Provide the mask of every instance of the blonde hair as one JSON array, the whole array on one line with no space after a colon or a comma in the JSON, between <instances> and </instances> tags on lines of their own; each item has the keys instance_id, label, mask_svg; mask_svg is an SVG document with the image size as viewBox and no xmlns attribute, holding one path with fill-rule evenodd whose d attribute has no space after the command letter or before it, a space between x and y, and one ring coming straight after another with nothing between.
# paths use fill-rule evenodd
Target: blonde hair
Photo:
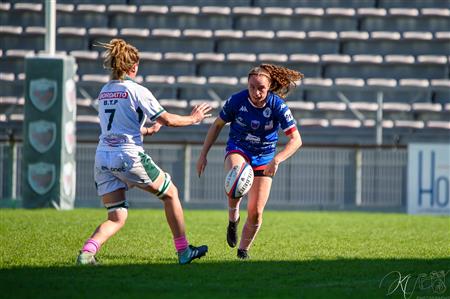
<instances>
[{"instance_id":1,"label":"blonde hair","mask_svg":"<svg viewBox=\"0 0 450 299\"><path fill-rule=\"evenodd\" d=\"M102 47L106 49L105 57L103 65L105 69L111 70L111 78L114 80L123 80L125 76L132 68L135 64L139 62L139 55L138 51L135 47L130 44L126 43L123 39L113 39L108 43L98 43L96 46Z\"/></svg>"},{"instance_id":2,"label":"blonde hair","mask_svg":"<svg viewBox=\"0 0 450 299\"><path fill-rule=\"evenodd\" d=\"M264 76L270 79L270 90L282 98L285 98L292 89L296 87L298 81L304 78L303 74L294 70L288 69L288 68L271 64L262 64L250 70L248 77L249 78L254 75L257 76Z\"/></svg>"}]
</instances>

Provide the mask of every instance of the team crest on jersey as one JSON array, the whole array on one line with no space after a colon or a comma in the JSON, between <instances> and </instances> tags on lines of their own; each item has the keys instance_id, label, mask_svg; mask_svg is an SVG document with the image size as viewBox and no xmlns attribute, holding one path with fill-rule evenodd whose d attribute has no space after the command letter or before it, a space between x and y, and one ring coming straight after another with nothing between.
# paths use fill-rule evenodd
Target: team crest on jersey
<instances>
[{"instance_id":1,"label":"team crest on jersey","mask_svg":"<svg viewBox=\"0 0 450 299\"><path fill-rule=\"evenodd\" d=\"M67 153L72 154L74 151L76 141L75 130L75 125L73 121L68 121L65 125L65 133L64 135L65 147L67 151Z\"/></svg>"},{"instance_id":2,"label":"team crest on jersey","mask_svg":"<svg viewBox=\"0 0 450 299\"><path fill-rule=\"evenodd\" d=\"M56 99L57 93L57 82L54 80L42 79L30 80L29 92L29 96L31 101L35 107L39 110L43 112L49 109L54 103Z\"/></svg>"},{"instance_id":3,"label":"team crest on jersey","mask_svg":"<svg viewBox=\"0 0 450 299\"><path fill-rule=\"evenodd\" d=\"M34 149L40 153L44 153L48 151L54 144L56 139L56 125L54 122L50 122L45 120L41 120L37 121L29 122L28 133L28 138L31 145Z\"/></svg>"},{"instance_id":4,"label":"team crest on jersey","mask_svg":"<svg viewBox=\"0 0 450 299\"><path fill-rule=\"evenodd\" d=\"M258 129L260 125L260 122L257 120L252 120L251 123L251 128L254 130Z\"/></svg>"},{"instance_id":5,"label":"team crest on jersey","mask_svg":"<svg viewBox=\"0 0 450 299\"><path fill-rule=\"evenodd\" d=\"M44 163L44 162L37 163L28 165L28 182L32 189L38 194L43 195L47 193L53 186L55 182L56 168L54 164Z\"/></svg>"},{"instance_id":6,"label":"team crest on jersey","mask_svg":"<svg viewBox=\"0 0 450 299\"><path fill-rule=\"evenodd\" d=\"M266 118L269 118L271 115L271 109L268 107L264 109L263 114Z\"/></svg>"},{"instance_id":7,"label":"team crest on jersey","mask_svg":"<svg viewBox=\"0 0 450 299\"><path fill-rule=\"evenodd\" d=\"M73 193L75 189L75 182L76 176L75 169L73 163L69 162L68 162L64 164L63 169L63 186L64 194L67 196L71 196Z\"/></svg>"},{"instance_id":8,"label":"team crest on jersey","mask_svg":"<svg viewBox=\"0 0 450 299\"><path fill-rule=\"evenodd\" d=\"M244 112L248 112L247 108L245 107L247 106L241 106L239 110L239 111Z\"/></svg>"}]
</instances>

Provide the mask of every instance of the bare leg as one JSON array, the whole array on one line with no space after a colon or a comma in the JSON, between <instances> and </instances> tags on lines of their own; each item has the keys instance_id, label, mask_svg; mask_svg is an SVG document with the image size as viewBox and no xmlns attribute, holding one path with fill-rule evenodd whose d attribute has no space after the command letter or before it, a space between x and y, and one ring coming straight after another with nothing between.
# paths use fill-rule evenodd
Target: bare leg
<instances>
[{"instance_id":1,"label":"bare leg","mask_svg":"<svg viewBox=\"0 0 450 299\"><path fill-rule=\"evenodd\" d=\"M255 177L253 184L248 196L248 215L247 220L243 228L239 249L249 250L249 249L257 234L262 223L262 217L264 209L269 197L272 181L272 179L268 177Z\"/></svg>"},{"instance_id":2,"label":"bare leg","mask_svg":"<svg viewBox=\"0 0 450 299\"><path fill-rule=\"evenodd\" d=\"M91 236L86 242L83 247L82 251L86 251L90 252L94 254L98 251L101 245L105 243L105 242L122 228L126 221L128 214L127 210L122 208L123 209L118 209L108 213L108 217L106 221L99 225ZM103 196L102 199L103 203L106 205L117 203L125 200L125 189L119 189Z\"/></svg>"},{"instance_id":3,"label":"bare leg","mask_svg":"<svg viewBox=\"0 0 450 299\"><path fill-rule=\"evenodd\" d=\"M185 235L185 229L184 216L181 204L178 195L178 191L175 185L171 184L167 193L162 199L163 201L166 219L171 230L174 238L177 238Z\"/></svg>"}]
</instances>

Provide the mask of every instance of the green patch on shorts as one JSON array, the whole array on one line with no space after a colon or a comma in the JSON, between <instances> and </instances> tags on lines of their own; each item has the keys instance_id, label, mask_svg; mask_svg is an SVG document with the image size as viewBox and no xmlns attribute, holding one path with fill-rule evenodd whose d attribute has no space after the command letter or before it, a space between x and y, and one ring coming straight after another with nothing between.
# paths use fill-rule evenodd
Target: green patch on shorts
<instances>
[{"instance_id":1,"label":"green patch on shorts","mask_svg":"<svg viewBox=\"0 0 450 299\"><path fill-rule=\"evenodd\" d=\"M138 153L141 160L141 162L145 170L152 182L154 182L158 177L161 171L159 167L155 164L151 158L151 157L144 153L140 152L141 153Z\"/></svg>"}]
</instances>

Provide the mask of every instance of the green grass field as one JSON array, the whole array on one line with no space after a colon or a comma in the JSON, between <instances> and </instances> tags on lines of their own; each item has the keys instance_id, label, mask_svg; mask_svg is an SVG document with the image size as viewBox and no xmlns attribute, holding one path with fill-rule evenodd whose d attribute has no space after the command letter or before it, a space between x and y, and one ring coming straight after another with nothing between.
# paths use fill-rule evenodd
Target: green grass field
<instances>
[{"instance_id":1,"label":"green grass field","mask_svg":"<svg viewBox=\"0 0 450 299\"><path fill-rule=\"evenodd\" d=\"M237 261L235 249L227 248L225 237L227 216L225 211L186 211L185 216L189 241L194 244L209 244L209 254L187 266L178 266L169 230L162 210L130 210L127 226L102 247L98 257L103 266L93 267L74 266L77 253L84 241L107 214L103 209L78 209L73 211L35 210L0 210L0 298L267 298L405 298L400 289L387 296L391 276L380 286L382 278L392 271L399 271L403 278L412 275L406 286L412 298L450 298L450 217L414 216L391 214L344 212L290 212L266 211L262 228L252 248L250 261ZM444 271L445 285L438 290L430 287L432 271ZM417 279L422 272L426 275L421 284Z\"/></svg>"}]
</instances>

